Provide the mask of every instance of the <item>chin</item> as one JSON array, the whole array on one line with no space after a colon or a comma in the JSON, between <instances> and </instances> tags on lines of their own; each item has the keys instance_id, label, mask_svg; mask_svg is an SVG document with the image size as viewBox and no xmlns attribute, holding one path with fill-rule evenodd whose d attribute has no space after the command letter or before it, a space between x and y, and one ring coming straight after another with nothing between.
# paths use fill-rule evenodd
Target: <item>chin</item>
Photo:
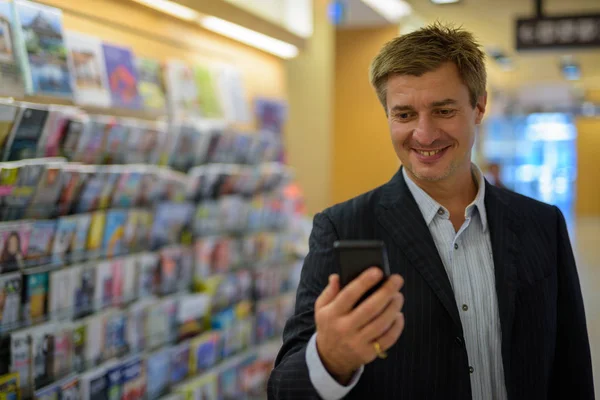
<instances>
[{"instance_id":1,"label":"chin","mask_svg":"<svg viewBox=\"0 0 600 400\"><path fill-rule=\"evenodd\" d=\"M452 164L447 166L435 165L424 165L420 163L408 163L404 164L408 171L419 180L423 181L432 182L437 182L442 181L446 179L452 175L456 169Z\"/></svg>"}]
</instances>

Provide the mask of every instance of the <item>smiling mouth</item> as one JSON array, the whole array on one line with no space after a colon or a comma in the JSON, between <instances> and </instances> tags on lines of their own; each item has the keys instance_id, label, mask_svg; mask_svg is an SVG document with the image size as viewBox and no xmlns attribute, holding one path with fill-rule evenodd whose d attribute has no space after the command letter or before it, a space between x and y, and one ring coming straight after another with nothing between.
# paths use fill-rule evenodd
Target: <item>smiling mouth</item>
<instances>
[{"instance_id":1,"label":"smiling mouth","mask_svg":"<svg viewBox=\"0 0 600 400\"><path fill-rule=\"evenodd\" d=\"M439 149L435 150L424 150L412 149L415 151L420 155L428 157L433 156L447 149L449 147L446 147L444 148Z\"/></svg>"}]
</instances>

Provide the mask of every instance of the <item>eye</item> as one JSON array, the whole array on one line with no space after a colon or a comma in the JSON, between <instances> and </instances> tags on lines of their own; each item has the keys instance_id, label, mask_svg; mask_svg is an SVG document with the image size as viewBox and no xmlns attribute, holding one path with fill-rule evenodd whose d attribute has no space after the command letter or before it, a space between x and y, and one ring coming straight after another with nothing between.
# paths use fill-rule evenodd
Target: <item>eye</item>
<instances>
[{"instance_id":1,"label":"eye","mask_svg":"<svg viewBox=\"0 0 600 400\"><path fill-rule=\"evenodd\" d=\"M435 111L436 114L441 116L444 117L448 117L454 115L456 110L452 109L439 109Z\"/></svg>"},{"instance_id":2,"label":"eye","mask_svg":"<svg viewBox=\"0 0 600 400\"><path fill-rule=\"evenodd\" d=\"M395 115L395 119L401 122L405 122L410 120L414 117L414 113L412 112L401 112L396 114Z\"/></svg>"}]
</instances>

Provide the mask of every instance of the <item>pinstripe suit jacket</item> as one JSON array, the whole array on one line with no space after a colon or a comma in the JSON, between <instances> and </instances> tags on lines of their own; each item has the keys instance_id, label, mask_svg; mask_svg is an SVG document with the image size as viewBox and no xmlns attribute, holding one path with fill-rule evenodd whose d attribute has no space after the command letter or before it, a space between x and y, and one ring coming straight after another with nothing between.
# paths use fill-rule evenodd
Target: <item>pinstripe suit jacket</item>
<instances>
[{"instance_id":1,"label":"pinstripe suit jacket","mask_svg":"<svg viewBox=\"0 0 600 400\"><path fill-rule=\"evenodd\" d=\"M405 329L398 341L388 352L388 358L367 364L359 382L346 398L356 399L471 399L471 391L467 355L458 311L451 286L429 230L400 172L385 185L349 201L332 207L315 216L310 242L310 251L305 261L298 291L295 314L286 325L283 344L268 383L269 399L315 399L319 397L311 383L305 359L306 345L314 331L314 302L326 285L329 274L338 272L334 259L333 242L340 239L383 240L387 247L392 273L399 273L405 278L404 295ZM508 399L594 399L590 352L579 280L564 218L557 208L490 185L486 182L485 201L492 245L502 337L502 353Z\"/></svg>"}]
</instances>

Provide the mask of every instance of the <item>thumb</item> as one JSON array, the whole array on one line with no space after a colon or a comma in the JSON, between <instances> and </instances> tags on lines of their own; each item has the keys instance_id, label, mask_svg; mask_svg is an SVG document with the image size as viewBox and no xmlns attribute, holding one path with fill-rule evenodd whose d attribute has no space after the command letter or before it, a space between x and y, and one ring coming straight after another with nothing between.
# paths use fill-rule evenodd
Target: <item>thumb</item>
<instances>
[{"instance_id":1,"label":"thumb","mask_svg":"<svg viewBox=\"0 0 600 400\"><path fill-rule=\"evenodd\" d=\"M329 280L328 284L321 294L317 299L315 305L315 309L319 309L331 303L335 298L340 290L339 281L339 277L336 273L329 276Z\"/></svg>"}]
</instances>

